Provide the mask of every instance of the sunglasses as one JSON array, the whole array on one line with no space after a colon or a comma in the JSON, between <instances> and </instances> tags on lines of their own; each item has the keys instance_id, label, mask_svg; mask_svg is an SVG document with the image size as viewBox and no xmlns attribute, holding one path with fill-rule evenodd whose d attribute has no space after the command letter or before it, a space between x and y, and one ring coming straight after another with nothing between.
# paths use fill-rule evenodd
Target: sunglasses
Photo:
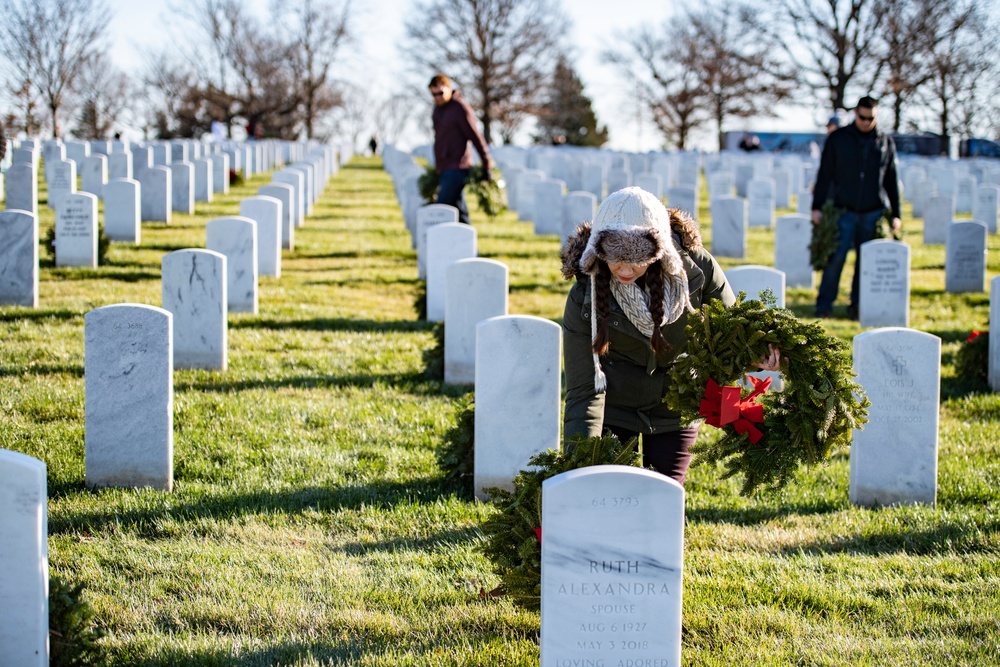
<instances>
[{"instance_id":1,"label":"sunglasses","mask_svg":"<svg viewBox=\"0 0 1000 667\"><path fill-rule=\"evenodd\" d=\"M433 97L437 97L442 96L444 95L444 91L436 91L438 92L433 92L431 93Z\"/></svg>"},{"instance_id":2,"label":"sunglasses","mask_svg":"<svg viewBox=\"0 0 1000 667\"><path fill-rule=\"evenodd\" d=\"M876 117L874 115L868 116L860 114L861 113L856 113L856 117L860 120L862 121L869 122L873 121Z\"/></svg>"}]
</instances>

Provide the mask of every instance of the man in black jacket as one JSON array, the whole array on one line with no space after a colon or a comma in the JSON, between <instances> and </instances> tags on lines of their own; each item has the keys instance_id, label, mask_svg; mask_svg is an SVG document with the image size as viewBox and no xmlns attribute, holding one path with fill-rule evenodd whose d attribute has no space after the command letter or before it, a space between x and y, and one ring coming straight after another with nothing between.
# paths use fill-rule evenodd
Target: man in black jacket
<instances>
[{"instance_id":1,"label":"man in black jacket","mask_svg":"<svg viewBox=\"0 0 1000 667\"><path fill-rule=\"evenodd\" d=\"M819 224L822 216L821 210L831 191L834 205L844 211L838 219L839 243L824 269L817 297L815 314L819 317L830 317L838 294L841 275L847 255L852 248L856 251L855 266L847 317L856 320L858 312L860 246L873 238L878 220L889 210L894 236L901 228L899 191L895 146L892 137L876 127L877 101L867 96L860 99L855 109L854 122L831 133L825 142L813 195L812 214L814 224Z\"/></svg>"}]
</instances>

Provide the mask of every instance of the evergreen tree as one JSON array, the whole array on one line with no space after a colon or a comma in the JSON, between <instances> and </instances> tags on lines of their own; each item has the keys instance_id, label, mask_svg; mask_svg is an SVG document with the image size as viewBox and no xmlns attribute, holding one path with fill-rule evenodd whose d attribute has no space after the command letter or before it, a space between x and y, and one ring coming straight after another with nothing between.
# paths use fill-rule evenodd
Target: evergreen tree
<instances>
[{"instance_id":1,"label":"evergreen tree","mask_svg":"<svg viewBox=\"0 0 1000 667\"><path fill-rule=\"evenodd\" d=\"M597 119L592 107L591 99L585 95L583 83L564 56L560 56L555 66L547 102L538 115L539 134L534 138L537 144L561 144L600 147L608 141L608 131L606 126L598 128Z\"/></svg>"}]
</instances>

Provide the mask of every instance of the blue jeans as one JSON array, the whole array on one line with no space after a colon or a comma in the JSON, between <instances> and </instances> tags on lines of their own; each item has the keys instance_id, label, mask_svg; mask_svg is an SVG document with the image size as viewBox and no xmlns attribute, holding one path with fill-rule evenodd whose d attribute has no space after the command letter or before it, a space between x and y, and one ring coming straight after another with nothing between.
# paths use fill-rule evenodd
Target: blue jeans
<instances>
[{"instance_id":1,"label":"blue jeans","mask_svg":"<svg viewBox=\"0 0 1000 667\"><path fill-rule=\"evenodd\" d=\"M816 314L823 314L831 312L838 293L842 270L848 254L852 248L856 251L855 263L850 298L851 305L857 308L860 270L860 246L873 238L876 224L884 213L880 210L870 212L860 213L845 211L838 220L839 238L838 246L823 271L816 303Z\"/></svg>"},{"instance_id":2,"label":"blue jeans","mask_svg":"<svg viewBox=\"0 0 1000 667\"><path fill-rule=\"evenodd\" d=\"M455 206L459 212L459 223L470 224L469 214L464 195L464 187L469 179L470 169L447 169L440 174L439 187L436 203Z\"/></svg>"}]
</instances>

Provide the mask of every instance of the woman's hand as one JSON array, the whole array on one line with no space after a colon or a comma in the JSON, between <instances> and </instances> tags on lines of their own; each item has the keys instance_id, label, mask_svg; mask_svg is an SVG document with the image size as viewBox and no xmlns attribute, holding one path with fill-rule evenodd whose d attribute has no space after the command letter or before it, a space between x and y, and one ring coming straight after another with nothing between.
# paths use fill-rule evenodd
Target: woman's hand
<instances>
[{"instance_id":1,"label":"woman's hand","mask_svg":"<svg viewBox=\"0 0 1000 667\"><path fill-rule=\"evenodd\" d=\"M754 365L760 370L765 371L779 371L780 369L781 357L780 350L769 344L768 347L768 355L762 356L758 362Z\"/></svg>"}]
</instances>

